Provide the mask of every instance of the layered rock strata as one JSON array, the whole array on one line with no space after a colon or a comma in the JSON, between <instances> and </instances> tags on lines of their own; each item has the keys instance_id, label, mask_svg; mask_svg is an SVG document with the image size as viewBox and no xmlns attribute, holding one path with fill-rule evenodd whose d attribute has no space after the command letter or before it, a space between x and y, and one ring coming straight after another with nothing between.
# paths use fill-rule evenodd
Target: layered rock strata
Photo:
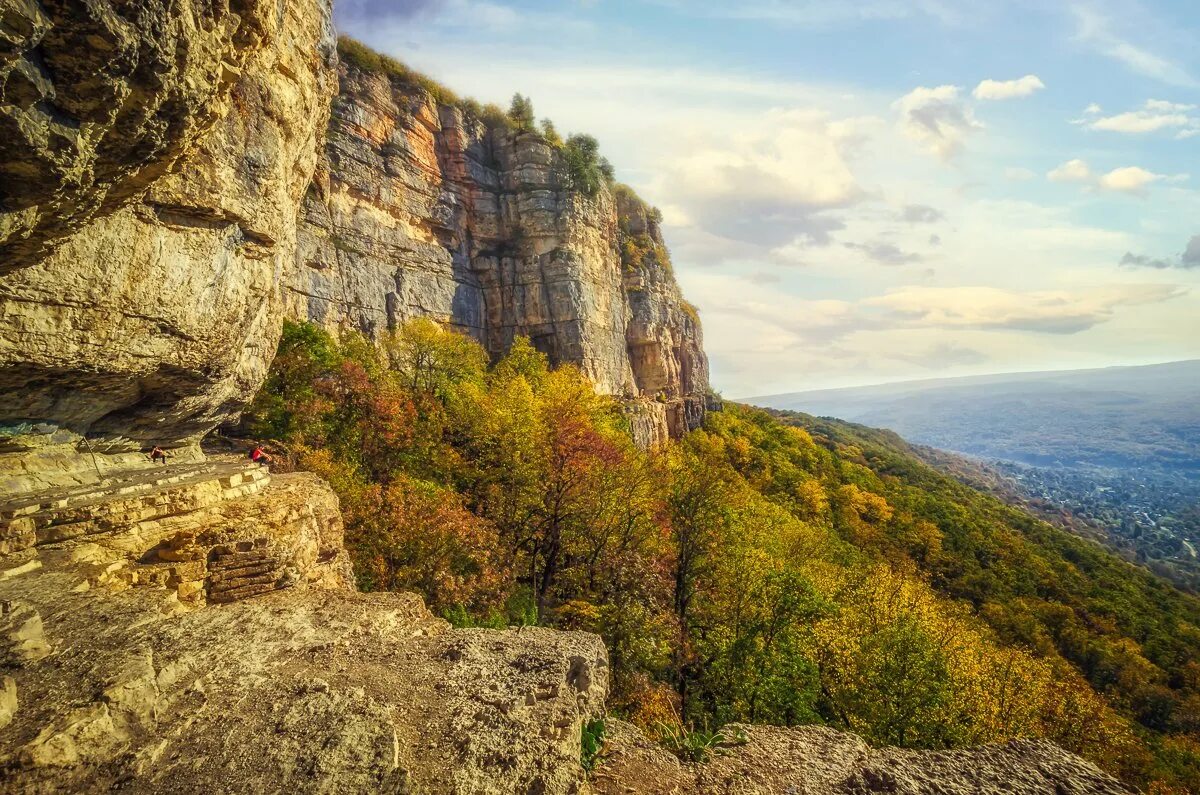
<instances>
[{"instance_id":1,"label":"layered rock strata","mask_svg":"<svg viewBox=\"0 0 1200 795\"><path fill-rule=\"evenodd\" d=\"M0 109L0 389L0 473L36 487L38 471L46 473L41 485L86 481L137 459L106 459L150 445L188 449L213 426L237 415L265 377L284 317L279 284L294 260L297 208L311 178L335 85L336 54L328 3L309 0L185 0L181 4L147 0L122 5L19 1L6 3L0 19L4 96Z\"/></svg>"},{"instance_id":2,"label":"layered rock strata","mask_svg":"<svg viewBox=\"0 0 1200 795\"><path fill-rule=\"evenodd\" d=\"M350 327L375 335L417 315L431 317L478 338L495 357L504 354L516 335L525 335L555 363L577 364L601 391L627 399L638 438L646 445L697 426L703 417L708 380L699 319L683 300L666 260L623 257L622 244L628 235L651 236L661 246L661 236L646 207L603 186L593 197L573 188L562 152L534 133L495 128L401 80L343 63L323 160L304 203L292 302L292 315L334 328Z\"/></svg>"}]
</instances>

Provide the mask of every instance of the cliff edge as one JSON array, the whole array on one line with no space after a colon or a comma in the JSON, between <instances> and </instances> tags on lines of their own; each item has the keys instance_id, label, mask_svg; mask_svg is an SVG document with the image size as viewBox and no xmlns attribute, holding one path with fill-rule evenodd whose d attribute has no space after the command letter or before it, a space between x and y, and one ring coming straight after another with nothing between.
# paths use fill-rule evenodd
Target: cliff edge
<instances>
[{"instance_id":1,"label":"cliff edge","mask_svg":"<svg viewBox=\"0 0 1200 795\"><path fill-rule=\"evenodd\" d=\"M639 442L648 446L699 426L708 394L708 371L698 316L683 299L672 272L655 214L627 189L600 183L591 193L573 184L563 149L537 133L484 122L463 106L437 98L425 87L385 68L365 69L346 58L339 67L339 89L318 171L303 203L295 279L289 284L291 314L333 329L350 327L373 336L416 316L431 317L478 339L495 358L506 353L515 335L524 335L555 364L577 364L601 392L625 399Z\"/></svg>"}]
</instances>

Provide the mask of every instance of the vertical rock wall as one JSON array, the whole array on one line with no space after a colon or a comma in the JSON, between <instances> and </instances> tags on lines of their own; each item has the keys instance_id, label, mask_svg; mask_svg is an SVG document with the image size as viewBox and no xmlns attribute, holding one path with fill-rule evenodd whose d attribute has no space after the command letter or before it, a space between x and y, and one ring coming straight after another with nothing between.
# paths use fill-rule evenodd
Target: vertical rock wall
<instances>
[{"instance_id":1,"label":"vertical rock wall","mask_svg":"<svg viewBox=\"0 0 1200 795\"><path fill-rule=\"evenodd\" d=\"M92 450L117 454L150 445L189 447L216 424L236 415L258 388L274 354L283 315L280 285L294 261L297 209L311 180L335 87L336 53L328 2L310 0L195 0L83 5L45 1L4 16L0 45L19 48L20 58L7 64L6 98L21 101L3 108L0 122L22 132L0 136L1 238L6 258L0 272L0 463L0 473L14 468L69 467L85 438Z\"/></svg>"},{"instance_id":2,"label":"vertical rock wall","mask_svg":"<svg viewBox=\"0 0 1200 795\"><path fill-rule=\"evenodd\" d=\"M332 328L351 327L374 335L415 316L429 316L478 338L494 357L506 352L515 335L525 335L555 363L577 364L603 392L626 399L636 437L645 445L684 433L702 420L708 381L699 323L680 295L669 267L624 261L621 242L632 228L662 243L656 224L636 197L619 197L605 187L592 197L571 188L560 151L535 134L488 128L456 107L439 103L423 89L343 63L323 161L305 201L297 251L299 264L292 286L291 313Z\"/></svg>"}]
</instances>

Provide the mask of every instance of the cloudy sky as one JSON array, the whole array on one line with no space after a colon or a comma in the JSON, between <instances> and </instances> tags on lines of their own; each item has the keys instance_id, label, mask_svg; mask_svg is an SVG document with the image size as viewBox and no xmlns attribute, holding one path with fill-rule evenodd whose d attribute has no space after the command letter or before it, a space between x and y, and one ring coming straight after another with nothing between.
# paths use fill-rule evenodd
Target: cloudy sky
<instances>
[{"instance_id":1,"label":"cloudy sky","mask_svg":"<svg viewBox=\"0 0 1200 795\"><path fill-rule=\"evenodd\" d=\"M426 71L460 93L504 104L515 90L532 96L538 115L552 117L560 131L593 133L623 180L664 211L668 241L686 296L701 309L715 386L730 397L928 377L1159 362L1200 356L1200 10L1193 0L561 0L338 0L339 29Z\"/></svg>"}]
</instances>

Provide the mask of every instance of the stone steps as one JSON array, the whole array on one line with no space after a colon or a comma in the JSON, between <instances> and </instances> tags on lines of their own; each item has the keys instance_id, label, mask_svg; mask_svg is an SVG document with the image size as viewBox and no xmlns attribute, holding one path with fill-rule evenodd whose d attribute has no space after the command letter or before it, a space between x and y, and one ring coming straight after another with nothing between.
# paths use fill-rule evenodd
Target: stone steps
<instances>
[{"instance_id":1,"label":"stone steps","mask_svg":"<svg viewBox=\"0 0 1200 795\"><path fill-rule=\"evenodd\" d=\"M51 489L0 503L0 555L43 544L55 543L174 515L195 511L227 501L256 494L270 482L270 475L264 467L241 460L218 460L162 467L138 469L112 475L97 483L61 489Z\"/></svg>"}]
</instances>

